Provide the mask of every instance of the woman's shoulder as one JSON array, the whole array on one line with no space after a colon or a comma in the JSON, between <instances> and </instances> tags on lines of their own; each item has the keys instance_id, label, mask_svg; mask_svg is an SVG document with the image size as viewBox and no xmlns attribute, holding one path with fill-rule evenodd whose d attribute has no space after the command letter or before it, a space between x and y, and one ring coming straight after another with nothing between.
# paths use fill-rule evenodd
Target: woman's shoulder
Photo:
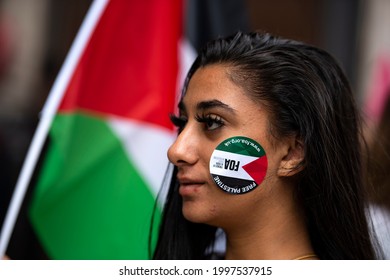
<instances>
[{"instance_id":1,"label":"woman's shoulder","mask_svg":"<svg viewBox=\"0 0 390 280\"><path fill-rule=\"evenodd\" d=\"M375 204L370 204L369 211L372 223L372 228L374 235L377 239L383 251L384 257L386 259L390 259L390 211L388 208Z\"/></svg>"}]
</instances>

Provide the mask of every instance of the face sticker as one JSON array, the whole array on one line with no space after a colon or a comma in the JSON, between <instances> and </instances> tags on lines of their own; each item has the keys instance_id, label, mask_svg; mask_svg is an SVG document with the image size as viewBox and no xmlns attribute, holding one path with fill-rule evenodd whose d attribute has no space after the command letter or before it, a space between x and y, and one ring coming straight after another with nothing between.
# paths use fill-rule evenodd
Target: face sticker
<instances>
[{"instance_id":1,"label":"face sticker","mask_svg":"<svg viewBox=\"0 0 390 280\"><path fill-rule=\"evenodd\" d=\"M227 139L221 142L212 153L209 166L211 175L216 185L224 191L233 194L243 194L251 191L257 187L264 179L268 164L265 152L261 145L252 139L241 136L235 136Z\"/></svg>"}]
</instances>

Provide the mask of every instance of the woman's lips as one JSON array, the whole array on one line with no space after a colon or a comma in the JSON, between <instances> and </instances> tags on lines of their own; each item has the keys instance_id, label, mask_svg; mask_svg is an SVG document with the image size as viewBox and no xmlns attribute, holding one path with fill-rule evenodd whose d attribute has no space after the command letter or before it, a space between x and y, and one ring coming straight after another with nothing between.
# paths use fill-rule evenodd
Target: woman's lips
<instances>
[{"instance_id":1,"label":"woman's lips","mask_svg":"<svg viewBox=\"0 0 390 280\"><path fill-rule=\"evenodd\" d=\"M182 179L179 178L179 185L180 183L179 193L180 195L185 196L192 195L198 192L200 187L205 184L204 183L204 182L196 180Z\"/></svg>"}]
</instances>

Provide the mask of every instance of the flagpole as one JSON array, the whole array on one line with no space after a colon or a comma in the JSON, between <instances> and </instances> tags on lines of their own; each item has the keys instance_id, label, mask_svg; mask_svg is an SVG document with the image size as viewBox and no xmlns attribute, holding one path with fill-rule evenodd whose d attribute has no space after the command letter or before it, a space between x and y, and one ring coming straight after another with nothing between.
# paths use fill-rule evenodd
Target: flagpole
<instances>
[{"instance_id":1,"label":"flagpole","mask_svg":"<svg viewBox=\"0 0 390 280\"><path fill-rule=\"evenodd\" d=\"M109 1L110 0L94 0L89 9L77 35L72 45L61 69L49 93L48 98L42 110L41 119L34 134L33 138L16 184L15 189L2 226L0 237L0 260L4 256L25 195L35 167L50 127L71 77L95 27Z\"/></svg>"}]
</instances>

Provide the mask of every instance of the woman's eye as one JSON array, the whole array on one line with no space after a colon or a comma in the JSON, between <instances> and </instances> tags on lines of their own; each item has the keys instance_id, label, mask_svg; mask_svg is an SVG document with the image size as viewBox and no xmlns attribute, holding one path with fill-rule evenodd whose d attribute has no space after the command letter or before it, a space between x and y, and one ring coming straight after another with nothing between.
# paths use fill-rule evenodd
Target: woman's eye
<instances>
[{"instance_id":1,"label":"woman's eye","mask_svg":"<svg viewBox=\"0 0 390 280\"><path fill-rule=\"evenodd\" d=\"M222 118L218 116L212 115L209 115L205 116L196 116L196 120L199 122L204 124L207 131L208 129L209 131L217 129L223 126L224 124L224 122Z\"/></svg>"},{"instance_id":2,"label":"woman's eye","mask_svg":"<svg viewBox=\"0 0 390 280\"><path fill-rule=\"evenodd\" d=\"M180 133L184 128L188 120L187 117L181 116L170 115L170 119L173 125L177 127L178 129L178 133Z\"/></svg>"}]
</instances>

